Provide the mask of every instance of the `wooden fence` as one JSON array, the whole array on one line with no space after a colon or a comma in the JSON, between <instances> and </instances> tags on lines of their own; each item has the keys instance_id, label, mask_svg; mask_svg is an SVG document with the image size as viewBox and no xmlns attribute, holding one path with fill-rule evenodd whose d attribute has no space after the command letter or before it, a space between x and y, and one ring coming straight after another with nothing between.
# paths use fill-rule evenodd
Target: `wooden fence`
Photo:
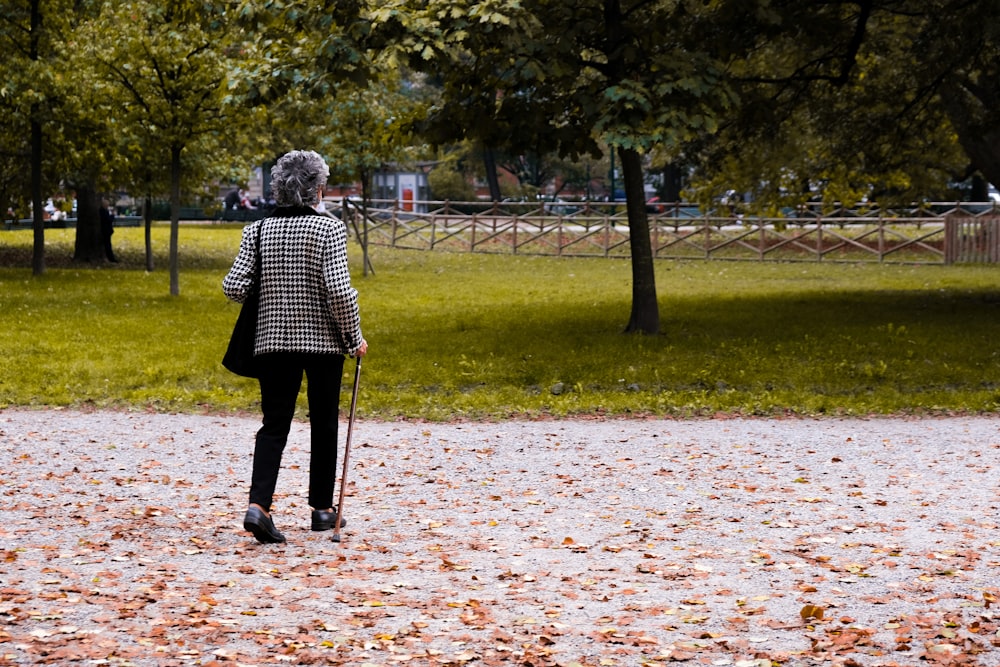
<instances>
[{"instance_id":1,"label":"wooden fence","mask_svg":"<svg viewBox=\"0 0 1000 667\"><path fill-rule=\"evenodd\" d=\"M949 264L960 263L1000 263L1000 215L988 215L972 217L959 215L949 215L946 220L945 262Z\"/></svg>"},{"instance_id":2,"label":"wooden fence","mask_svg":"<svg viewBox=\"0 0 1000 667\"><path fill-rule=\"evenodd\" d=\"M877 262L936 264L1000 262L1000 208L995 204L969 203L931 204L905 209L881 209L874 205L832 210L804 207L772 217L742 215L727 209L704 211L690 204L651 205L648 214L653 253L656 258L773 261ZM375 200L365 212L354 202L343 202L341 212L373 244L407 249L584 257L630 257L628 222L624 203L518 202L409 202L405 209L390 201ZM358 225L361 219L368 221L363 229Z\"/></svg>"}]
</instances>

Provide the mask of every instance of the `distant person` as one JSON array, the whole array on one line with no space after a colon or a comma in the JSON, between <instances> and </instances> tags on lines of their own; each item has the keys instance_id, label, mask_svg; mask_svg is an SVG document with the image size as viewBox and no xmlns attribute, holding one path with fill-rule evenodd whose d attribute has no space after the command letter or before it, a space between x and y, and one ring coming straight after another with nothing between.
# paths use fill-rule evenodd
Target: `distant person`
<instances>
[{"instance_id":1,"label":"distant person","mask_svg":"<svg viewBox=\"0 0 1000 667\"><path fill-rule=\"evenodd\" d=\"M49 218L53 223L60 222L66 219L66 214L60 207L60 206L51 199L48 199L44 207L44 211L49 215Z\"/></svg>"},{"instance_id":2,"label":"distant person","mask_svg":"<svg viewBox=\"0 0 1000 667\"><path fill-rule=\"evenodd\" d=\"M257 206L253 205L246 193L241 189L239 192L239 208L242 210L256 210Z\"/></svg>"},{"instance_id":3,"label":"distant person","mask_svg":"<svg viewBox=\"0 0 1000 667\"><path fill-rule=\"evenodd\" d=\"M240 202L240 190L234 189L228 193L224 199L224 210L230 211L238 209Z\"/></svg>"},{"instance_id":4,"label":"distant person","mask_svg":"<svg viewBox=\"0 0 1000 667\"><path fill-rule=\"evenodd\" d=\"M105 255L108 261L114 263L119 263L113 251L112 238L114 231L114 223L115 217L110 209L108 200L102 198L99 211L101 237Z\"/></svg>"},{"instance_id":5,"label":"distant person","mask_svg":"<svg viewBox=\"0 0 1000 667\"><path fill-rule=\"evenodd\" d=\"M321 156L313 151L292 151L281 157L273 167L271 186L277 207L270 216L245 226L238 254L223 283L223 292L231 300L243 303L253 282L258 234L260 229L260 302L255 349L263 417L255 442L248 507L243 525L261 543L285 542L285 536L275 527L271 514L273 495L302 380L306 375L310 436L310 458L308 504L312 507L311 528L317 531L333 529L338 513L333 501L337 459L340 389L346 355L362 357L369 347L362 335L356 290L351 285L347 256L346 227L342 221L318 214L316 210L330 170Z\"/></svg>"}]
</instances>

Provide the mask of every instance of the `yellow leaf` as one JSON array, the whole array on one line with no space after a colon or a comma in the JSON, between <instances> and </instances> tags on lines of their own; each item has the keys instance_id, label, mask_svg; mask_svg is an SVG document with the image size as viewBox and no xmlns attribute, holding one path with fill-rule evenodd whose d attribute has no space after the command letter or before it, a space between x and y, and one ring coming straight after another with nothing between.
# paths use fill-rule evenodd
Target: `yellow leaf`
<instances>
[{"instance_id":1,"label":"yellow leaf","mask_svg":"<svg viewBox=\"0 0 1000 667\"><path fill-rule=\"evenodd\" d=\"M812 619L819 620L823 620L824 608L813 605L806 605L800 610L800 615L804 621L808 621Z\"/></svg>"}]
</instances>

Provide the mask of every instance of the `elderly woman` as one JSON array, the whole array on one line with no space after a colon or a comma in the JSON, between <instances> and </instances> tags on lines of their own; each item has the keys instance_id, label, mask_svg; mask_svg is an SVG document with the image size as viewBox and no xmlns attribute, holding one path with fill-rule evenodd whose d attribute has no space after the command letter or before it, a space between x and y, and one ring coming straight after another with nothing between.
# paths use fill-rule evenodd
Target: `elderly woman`
<instances>
[{"instance_id":1,"label":"elderly woman","mask_svg":"<svg viewBox=\"0 0 1000 667\"><path fill-rule=\"evenodd\" d=\"M352 287L348 269L345 226L341 221L316 212L330 170L321 156L313 151L291 151L280 158L272 169L271 187L277 208L269 218L246 225L236 259L222 285L226 297L242 303L252 287L258 238L261 258L260 301L255 347L261 396L262 424L256 435L248 508L243 525L261 543L285 542L285 537L275 526L270 512L281 461L304 373L306 377L310 432L309 504L312 508L311 530L331 530L337 514L333 498L336 471L340 390L345 356L365 356L368 346L361 332L356 290Z\"/></svg>"}]
</instances>

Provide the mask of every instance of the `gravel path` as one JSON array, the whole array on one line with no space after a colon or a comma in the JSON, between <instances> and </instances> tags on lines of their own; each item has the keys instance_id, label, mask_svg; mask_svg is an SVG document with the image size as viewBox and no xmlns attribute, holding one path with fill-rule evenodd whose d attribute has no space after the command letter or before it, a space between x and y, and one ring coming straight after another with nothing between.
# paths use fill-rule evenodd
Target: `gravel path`
<instances>
[{"instance_id":1,"label":"gravel path","mask_svg":"<svg viewBox=\"0 0 1000 667\"><path fill-rule=\"evenodd\" d=\"M1000 615L992 605L1000 584L997 476L1000 460L1000 418L850 419L591 420L444 424L360 422L355 429L343 543L310 531L307 505L308 427L294 425L273 511L287 545L259 545L242 529L256 417L7 409L0 412L0 664L183 665L225 664L464 665L837 665L1000 665Z\"/></svg>"}]
</instances>

